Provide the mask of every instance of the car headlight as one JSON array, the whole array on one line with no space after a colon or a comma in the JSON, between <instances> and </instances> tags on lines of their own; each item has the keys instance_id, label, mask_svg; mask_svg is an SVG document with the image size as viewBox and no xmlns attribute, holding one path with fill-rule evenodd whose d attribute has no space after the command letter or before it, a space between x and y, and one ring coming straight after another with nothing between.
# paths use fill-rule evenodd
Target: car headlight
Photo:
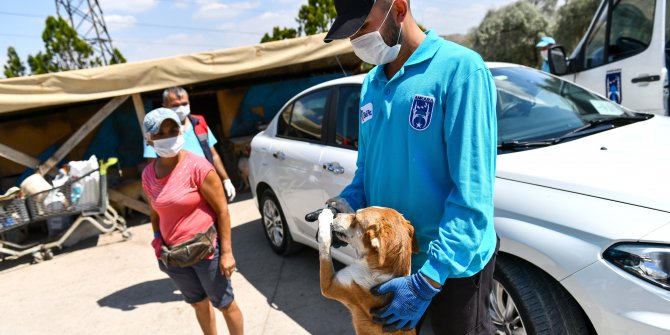
<instances>
[{"instance_id":1,"label":"car headlight","mask_svg":"<svg viewBox=\"0 0 670 335\"><path fill-rule=\"evenodd\" d=\"M649 282L670 291L670 245L633 243L623 243L614 245L606 250L603 255L604 259L612 263L623 270Z\"/></svg>"}]
</instances>

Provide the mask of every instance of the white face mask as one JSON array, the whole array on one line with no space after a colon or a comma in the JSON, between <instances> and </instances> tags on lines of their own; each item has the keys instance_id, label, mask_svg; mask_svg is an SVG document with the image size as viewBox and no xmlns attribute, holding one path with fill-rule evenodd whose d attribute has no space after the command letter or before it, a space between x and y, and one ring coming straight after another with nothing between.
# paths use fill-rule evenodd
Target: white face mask
<instances>
[{"instance_id":1,"label":"white face mask","mask_svg":"<svg viewBox=\"0 0 670 335\"><path fill-rule=\"evenodd\" d=\"M188 104L186 105L175 107L170 108L177 114L180 119L180 121L184 121L186 118L190 113L190 105Z\"/></svg>"},{"instance_id":2,"label":"white face mask","mask_svg":"<svg viewBox=\"0 0 670 335\"><path fill-rule=\"evenodd\" d=\"M179 136L163 139L153 141L153 146L158 156L168 158L175 157L181 150L185 142L184 137L180 134Z\"/></svg>"},{"instance_id":3,"label":"white face mask","mask_svg":"<svg viewBox=\"0 0 670 335\"><path fill-rule=\"evenodd\" d=\"M548 60L548 50L541 50L540 52L542 57L544 60Z\"/></svg>"},{"instance_id":4,"label":"white face mask","mask_svg":"<svg viewBox=\"0 0 670 335\"><path fill-rule=\"evenodd\" d=\"M401 26L396 45L392 46L387 45L379 31L383 26L393 7L393 2L391 7L387 13L380 27L377 31L368 33L357 38L351 41L355 53L362 61L375 65L381 65L389 63L393 61L398 57L401 47L399 43L402 30L402 24Z\"/></svg>"}]
</instances>

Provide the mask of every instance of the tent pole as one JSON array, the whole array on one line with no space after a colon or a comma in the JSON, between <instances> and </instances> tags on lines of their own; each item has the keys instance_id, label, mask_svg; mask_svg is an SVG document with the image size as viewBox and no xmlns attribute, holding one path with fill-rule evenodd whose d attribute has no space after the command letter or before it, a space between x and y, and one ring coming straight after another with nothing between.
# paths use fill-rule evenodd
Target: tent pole
<instances>
[{"instance_id":1,"label":"tent pole","mask_svg":"<svg viewBox=\"0 0 670 335\"><path fill-rule=\"evenodd\" d=\"M144 106L141 95L141 93L137 93L132 95L132 98L134 106L139 123L140 127L140 131L142 132L144 138L143 120L146 114Z\"/></svg>"},{"instance_id":2,"label":"tent pole","mask_svg":"<svg viewBox=\"0 0 670 335\"><path fill-rule=\"evenodd\" d=\"M3 157L9 160L22 165L30 168L34 168L38 166L40 162L36 159L26 154L12 148L1 143L0 144L0 157Z\"/></svg>"},{"instance_id":3,"label":"tent pole","mask_svg":"<svg viewBox=\"0 0 670 335\"><path fill-rule=\"evenodd\" d=\"M53 168L77 145L91 132L115 110L130 97L126 95L113 98L98 111L69 138L46 162L39 166L38 170L39 174L44 175L48 173Z\"/></svg>"}]
</instances>

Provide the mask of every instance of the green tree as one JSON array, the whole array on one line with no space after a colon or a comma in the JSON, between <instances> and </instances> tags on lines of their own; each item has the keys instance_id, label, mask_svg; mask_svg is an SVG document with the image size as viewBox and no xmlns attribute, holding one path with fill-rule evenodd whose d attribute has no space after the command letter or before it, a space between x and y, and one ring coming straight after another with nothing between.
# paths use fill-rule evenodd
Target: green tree
<instances>
[{"instance_id":1,"label":"green tree","mask_svg":"<svg viewBox=\"0 0 670 335\"><path fill-rule=\"evenodd\" d=\"M556 17L553 27L553 36L556 40L558 44L563 45L568 53L574 50L580 40L587 30L600 4L600 0L568 0L567 3L559 8Z\"/></svg>"},{"instance_id":2,"label":"green tree","mask_svg":"<svg viewBox=\"0 0 670 335\"><path fill-rule=\"evenodd\" d=\"M125 58L117 48L114 48L113 53L113 55L109 63L111 66L111 64L115 64L126 63L127 61Z\"/></svg>"},{"instance_id":3,"label":"green tree","mask_svg":"<svg viewBox=\"0 0 670 335\"><path fill-rule=\"evenodd\" d=\"M298 36L298 32L296 29L288 28L284 27L283 29L278 26L274 26L271 34L265 33L261 40L261 43L265 43L265 42L281 40L294 38Z\"/></svg>"},{"instance_id":4,"label":"green tree","mask_svg":"<svg viewBox=\"0 0 670 335\"><path fill-rule=\"evenodd\" d=\"M14 48L10 46L7 50L7 61L4 67L4 76L7 78L17 77L24 76L26 71L26 68L24 64L21 60Z\"/></svg>"},{"instance_id":5,"label":"green tree","mask_svg":"<svg viewBox=\"0 0 670 335\"><path fill-rule=\"evenodd\" d=\"M535 46L537 40L547 29L548 21L532 3L522 0L496 10L490 10L477 28L471 32L472 47L488 61L512 62L534 67L538 65L538 56Z\"/></svg>"},{"instance_id":6,"label":"green tree","mask_svg":"<svg viewBox=\"0 0 670 335\"><path fill-rule=\"evenodd\" d=\"M35 55L28 55L28 61L32 74L39 74L95 67L103 65L101 58L97 56L92 46L78 36L77 31L69 25L65 19L58 17L49 16L46 20L42 37L45 47L45 52L40 51ZM118 49L114 48L112 56L110 60L110 64L126 63L126 60Z\"/></svg>"},{"instance_id":7,"label":"green tree","mask_svg":"<svg viewBox=\"0 0 670 335\"><path fill-rule=\"evenodd\" d=\"M308 0L308 5L302 5L297 16L296 21L299 26L298 30L300 34L311 35L327 32L337 15L333 0Z\"/></svg>"},{"instance_id":8,"label":"green tree","mask_svg":"<svg viewBox=\"0 0 670 335\"><path fill-rule=\"evenodd\" d=\"M528 0L528 1L539 9L541 13L545 14L546 15L551 15L555 13L557 5L558 0Z\"/></svg>"}]
</instances>

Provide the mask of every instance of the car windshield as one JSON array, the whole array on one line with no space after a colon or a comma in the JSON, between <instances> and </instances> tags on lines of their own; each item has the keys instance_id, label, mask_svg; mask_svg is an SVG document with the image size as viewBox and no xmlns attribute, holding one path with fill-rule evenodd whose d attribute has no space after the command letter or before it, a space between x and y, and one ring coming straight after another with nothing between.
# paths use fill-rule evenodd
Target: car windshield
<instances>
[{"instance_id":1,"label":"car windshield","mask_svg":"<svg viewBox=\"0 0 670 335\"><path fill-rule=\"evenodd\" d=\"M571 83L532 69L519 67L491 69L498 92L497 110L498 130L498 145L515 142L550 141L558 139L567 134L577 138L571 132L580 131L587 128L590 124L595 125L606 119L620 119L634 118L637 114L621 106L594 94ZM583 132L585 136L594 132ZM614 124L610 129L621 124Z\"/></svg>"}]
</instances>

